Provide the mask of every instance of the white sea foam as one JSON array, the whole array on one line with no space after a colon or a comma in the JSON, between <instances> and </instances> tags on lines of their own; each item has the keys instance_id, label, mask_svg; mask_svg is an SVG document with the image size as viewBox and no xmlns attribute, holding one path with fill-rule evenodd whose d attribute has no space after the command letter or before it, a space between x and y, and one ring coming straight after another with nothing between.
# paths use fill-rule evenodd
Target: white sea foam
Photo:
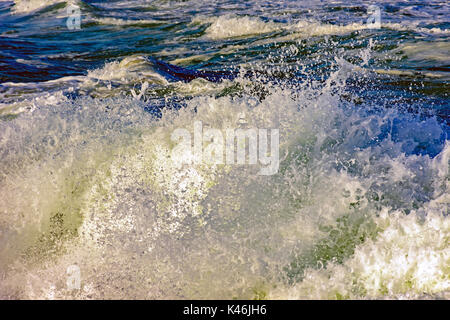
<instances>
[{"instance_id":1,"label":"white sea foam","mask_svg":"<svg viewBox=\"0 0 450 320\"><path fill-rule=\"evenodd\" d=\"M449 219L442 215L448 211L450 200L447 196L446 202L437 208L425 209L427 216L423 219L419 219L416 211L408 215L399 212L389 214L385 211L375 220L378 227L382 229L376 240L372 240L356 248L354 255L343 264L332 264L323 269L308 269L304 278L301 282L291 287L278 288L269 294L269 298L276 299L375 299L386 298L391 299L448 298L450 293L450 255L449 242L450 226ZM446 154L450 150L447 146Z\"/></svg>"},{"instance_id":2,"label":"white sea foam","mask_svg":"<svg viewBox=\"0 0 450 320\"><path fill-rule=\"evenodd\" d=\"M12 12L18 14L28 13L37 10L42 9L48 6L54 5L60 3L73 4L77 4L81 3L81 0L14 0L14 5L12 9Z\"/></svg>"},{"instance_id":3,"label":"white sea foam","mask_svg":"<svg viewBox=\"0 0 450 320\"><path fill-rule=\"evenodd\" d=\"M254 17L239 17L228 15L215 18L208 18L198 17L193 20L193 23L208 23L212 24L205 31L207 36L212 39L221 39L238 37L262 34L280 30L280 25L272 22L265 22L258 18Z\"/></svg>"},{"instance_id":4,"label":"white sea foam","mask_svg":"<svg viewBox=\"0 0 450 320\"><path fill-rule=\"evenodd\" d=\"M230 81L224 81L220 83L215 83L199 78L187 83L181 81L170 82L155 69L146 56L134 55L118 61L108 62L101 68L89 70L86 76L69 76L42 82L32 82L24 83L6 82L1 84L2 88L0 114L18 114L27 110L32 110L43 101L47 99L63 99L65 94L76 92L98 97L111 97L121 95L130 95L134 92L146 89L142 93L141 97L159 88L165 88L182 95L190 95L213 94L218 93L234 84Z\"/></svg>"},{"instance_id":5,"label":"white sea foam","mask_svg":"<svg viewBox=\"0 0 450 320\"><path fill-rule=\"evenodd\" d=\"M363 108L345 107L336 93L344 87L347 72L343 65L324 86L299 88L294 95L288 90L274 87L263 101L245 95L239 98L198 97L189 101L187 107L177 112L166 110L161 120L156 121L141 108L146 104L130 97L102 99L81 98L71 102L62 102L1 123L0 149L2 156L0 190L4 196L0 202L1 247L3 280L0 286L1 297L32 298L252 298L256 295L274 298L356 298L421 297L424 292L431 297L444 296L448 289L448 204L449 146L438 146L442 129L435 119L421 120L395 110L372 112ZM172 144L170 134L176 128L193 129L193 122L200 119L206 126L222 130L239 125L242 116L249 127L280 128L280 174L261 178L254 167L197 165L178 167L170 159ZM67 267L74 264L81 268L82 286L80 291L69 291L65 285ZM411 153L415 147L426 142L442 152L435 158ZM90 76L105 79L120 77L113 64ZM285 269L297 260L305 264L293 273ZM296 280L292 285L281 280L286 274ZM335 243L336 236L341 233L343 242Z\"/></svg>"},{"instance_id":6,"label":"white sea foam","mask_svg":"<svg viewBox=\"0 0 450 320\"><path fill-rule=\"evenodd\" d=\"M259 18L247 16L241 16L226 15L217 17L204 17L200 16L193 19L193 23L209 24L209 26L205 31L205 36L215 40L230 38L251 36L274 32L287 32L290 34L273 38L266 41L287 41L315 36L347 34L351 32L365 30L373 30L375 27L364 22L345 24L327 24L312 20L303 20L292 23L277 23L269 21L264 21ZM392 23L388 22L380 25L381 28L392 29L402 31L412 31L420 33L433 34L448 34L450 30L438 28L428 28L418 27L417 24L406 24Z\"/></svg>"},{"instance_id":7,"label":"white sea foam","mask_svg":"<svg viewBox=\"0 0 450 320\"><path fill-rule=\"evenodd\" d=\"M436 61L440 63L449 64L450 62L450 43L446 42L422 42L421 41L414 43L402 44L397 47L393 52L402 52L407 56L409 60L414 61Z\"/></svg>"}]
</instances>

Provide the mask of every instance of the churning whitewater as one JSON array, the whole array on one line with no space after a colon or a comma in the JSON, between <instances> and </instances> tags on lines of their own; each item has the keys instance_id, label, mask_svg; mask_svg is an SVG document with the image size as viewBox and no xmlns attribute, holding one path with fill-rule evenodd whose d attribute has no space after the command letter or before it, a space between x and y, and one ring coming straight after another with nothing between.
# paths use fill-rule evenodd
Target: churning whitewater
<instances>
[{"instance_id":1,"label":"churning whitewater","mask_svg":"<svg viewBox=\"0 0 450 320\"><path fill-rule=\"evenodd\" d=\"M252 1L221 0L209 1L27 1L0 2L0 179L0 299L450 299L450 189L449 12L449 2L428 0L413 4L402 1L352 1ZM226 137L231 128L237 132L257 132L258 147L267 131L267 152L259 152L255 161L226 162L227 144L218 149L212 136ZM191 148L182 149L183 162L177 161L175 132L182 132L193 138ZM222 161L194 161L196 149L219 151ZM195 141L198 122L202 124L202 140ZM259 174L263 166L273 169L269 174Z\"/></svg>"}]
</instances>

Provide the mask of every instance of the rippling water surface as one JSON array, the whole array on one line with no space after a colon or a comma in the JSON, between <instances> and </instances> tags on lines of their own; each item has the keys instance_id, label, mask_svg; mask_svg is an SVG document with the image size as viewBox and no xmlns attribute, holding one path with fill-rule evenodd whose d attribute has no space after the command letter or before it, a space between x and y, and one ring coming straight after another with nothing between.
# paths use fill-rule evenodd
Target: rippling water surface
<instances>
[{"instance_id":1,"label":"rippling water surface","mask_svg":"<svg viewBox=\"0 0 450 320\"><path fill-rule=\"evenodd\" d=\"M423 299L450 298L450 141L450 84L450 4L446 1L239 1L235 0L187 1L97 1L20 0L0 2L0 299L233 299ZM174 143L170 136L178 127L193 131L197 122L225 133L228 128L266 128L279 130L279 170L275 175L260 176L252 165L215 165L206 163L178 166L171 158ZM79 270L79 287L68 281Z\"/></svg>"}]
</instances>

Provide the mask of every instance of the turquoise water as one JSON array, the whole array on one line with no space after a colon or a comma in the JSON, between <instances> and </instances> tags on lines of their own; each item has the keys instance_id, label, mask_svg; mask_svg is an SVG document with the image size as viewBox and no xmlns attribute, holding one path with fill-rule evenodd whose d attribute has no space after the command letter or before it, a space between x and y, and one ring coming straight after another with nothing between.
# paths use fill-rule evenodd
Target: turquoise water
<instances>
[{"instance_id":1,"label":"turquoise water","mask_svg":"<svg viewBox=\"0 0 450 320\"><path fill-rule=\"evenodd\" d=\"M248 1L33 1L0 1L0 299L232 299L449 299L450 279L449 167L450 163L449 41L450 5L444 1ZM279 129L279 169L275 175L261 176L252 165L215 165L206 163L178 166L171 160L173 131L182 127L192 133L195 121L224 133L231 127ZM80 288L71 288L67 281L75 265L80 271Z\"/></svg>"}]
</instances>

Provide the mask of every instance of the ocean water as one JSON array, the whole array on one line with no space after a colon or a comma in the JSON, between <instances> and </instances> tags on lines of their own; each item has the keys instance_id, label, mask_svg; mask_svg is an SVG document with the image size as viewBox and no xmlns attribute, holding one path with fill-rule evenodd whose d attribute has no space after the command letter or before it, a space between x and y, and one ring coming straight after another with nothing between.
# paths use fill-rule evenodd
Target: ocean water
<instances>
[{"instance_id":1,"label":"ocean water","mask_svg":"<svg viewBox=\"0 0 450 320\"><path fill-rule=\"evenodd\" d=\"M0 299L450 299L450 140L450 41L449 1L303 1L275 0L97 1L20 0L0 2ZM279 169L274 175L258 175L256 166L201 163L178 165L171 159L174 143L170 136L178 128L194 131L194 124L224 132L230 128L262 128L279 130Z\"/></svg>"}]
</instances>

